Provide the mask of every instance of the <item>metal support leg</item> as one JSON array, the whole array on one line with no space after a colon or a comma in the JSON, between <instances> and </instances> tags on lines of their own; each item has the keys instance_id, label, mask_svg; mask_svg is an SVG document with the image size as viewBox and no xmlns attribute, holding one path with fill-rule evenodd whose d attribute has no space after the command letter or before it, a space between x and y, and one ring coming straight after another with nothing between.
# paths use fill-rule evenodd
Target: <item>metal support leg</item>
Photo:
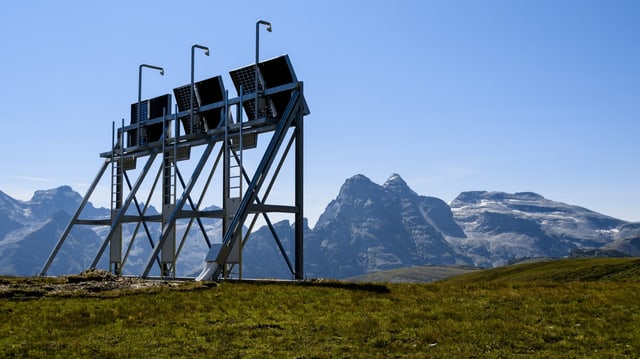
<instances>
[{"instance_id":1,"label":"metal support leg","mask_svg":"<svg viewBox=\"0 0 640 359\"><path fill-rule=\"evenodd\" d=\"M113 223L109 233L102 244L97 254L92 263L90 268L96 268L101 257L114 234L114 229L116 225L122 223L122 220L126 211L130 205L141 185L157 155L156 153L152 153L149 157L141 174L135 184L134 187L127 197L123 206L118 212L117 216L113 219Z\"/></svg>"},{"instance_id":2,"label":"metal support leg","mask_svg":"<svg viewBox=\"0 0 640 359\"><path fill-rule=\"evenodd\" d=\"M303 272L303 258L304 217L303 211L304 205L303 200L304 196L303 179L303 116L298 116L295 128L295 140L296 144L295 151L295 206L297 210L295 214L295 274L294 276L296 280L300 280L304 279Z\"/></svg>"},{"instance_id":3,"label":"metal support leg","mask_svg":"<svg viewBox=\"0 0 640 359\"><path fill-rule=\"evenodd\" d=\"M92 184L91 184L80 205L71 219L57 243L49 256L47 261L40 272L41 277L42 276L46 275L49 268L57 254L63 244L87 203L92 194L107 168L110 162L109 160L105 160L97 175Z\"/></svg>"}]
</instances>

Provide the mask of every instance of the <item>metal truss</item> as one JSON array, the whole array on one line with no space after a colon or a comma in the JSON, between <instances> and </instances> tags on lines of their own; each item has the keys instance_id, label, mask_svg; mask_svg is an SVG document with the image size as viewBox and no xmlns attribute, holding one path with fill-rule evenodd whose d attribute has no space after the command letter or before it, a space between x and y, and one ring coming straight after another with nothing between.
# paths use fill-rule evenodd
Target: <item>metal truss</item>
<instances>
[{"instance_id":1,"label":"metal truss","mask_svg":"<svg viewBox=\"0 0 640 359\"><path fill-rule=\"evenodd\" d=\"M255 92L244 94L242 84L235 83L240 96L230 99L226 90L222 99L170 114L170 109L163 108L161 117L140 120L119 128L115 137L115 126L111 150L99 155L105 159L78 208L58 240L39 274L45 276L71 232L76 226L108 226L109 230L98 247L90 267L95 268L101 264L109 247L109 271L122 275L134 244L141 237L146 237L151 251L138 277L151 278L153 269L157 267L160 278L172 278L176 276L176 266L188 235L194 225L198 228L208 249L205 261L216 264L216 270L205 279L216 279L229 276L234 267L242 266L241 253L259 216L264 219L293 278L303 280L303 117L309 113L303 94L303 83L296 80L287 55L258 64L260 76L264 78L258 98ZM268 197L283 165L293 150L295 175L294 204L268 204ZM107 174L111 165L111 216L107 218L81 218L82 213L99 184ZM292 263L274 229L268 213L286 213L294 215L294 259ZM243 164L243 151L255 147L256 138L271 135L254 174L250 175ZM222 210L201 210L212 181L221 171L223 180ZM222 243L214 246L202 218L215 218L223 220ZM160 182L162 202L161 214L147 214L150 204ZM188 178L183 176L182 162L190 161L195 147L203 148ZM242 120L242 111L257 107L266 109L259 118L249 115L247 121ZM176 238L176 221L189 219L182 238ZM123 241L123 225L136 224L130 239ZM140 119L140 106L153 106L153 100L138 102L135 109ZM199 83L201 91L213 87L206 80ZM269 71L281 72L288 67L283 80ZM149 228L152 223L161 228L159 235ZM134 172L138 159L144 160L142 168ZM151 185L146 193L142 186L150 181ZM180 136L180 123L185 127L185 134ZM231 117L232 109L236 110L236 121ZM215 85L222 87L222 81L216 78ZM240 252L239 256L234 255L234 247ZM153 109L149 107L145 111L153 114ZM197 93L199 99L208 98ZM249 228L243 236L243 228ZM158 161L162 164L155 170Z\"/></svg>"}]
</instances>

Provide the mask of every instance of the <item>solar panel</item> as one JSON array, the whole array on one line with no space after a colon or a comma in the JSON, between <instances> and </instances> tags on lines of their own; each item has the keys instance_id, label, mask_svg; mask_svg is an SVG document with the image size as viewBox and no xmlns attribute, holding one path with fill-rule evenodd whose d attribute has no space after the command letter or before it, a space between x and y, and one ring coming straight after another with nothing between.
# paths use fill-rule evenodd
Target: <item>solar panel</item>
<instances>
[{"instance_id":1,"label":"solar panel","mask_svg":"<svg viewBox=\"0 0 640 359\"><path fill-rule=\"evenodd\" d=\"M138 114L138 102L131 104L131 124L136 124L139 117L140 119L140 140L141 144L158 141L162 138L163 131L162 122L148 125L144 123L149 120L162 117L163 113L167 115L171 114L171 94L166 94L154 98L141 101L140 105L140 114ZM137 129L132 129L127 131L128 139L128 146L134 146L138 145Z\"/></svg>"},{"instance_id":2,"label":"solar panel","mask_svg":"<svg viewBox=\"0 0 640 359\"><path fill-rule=\"evenodd\" d=\"M140 102L141 106L140 112L138 115L138 104L137 102L132 104L131 107L131 124L137 123L140 117L141 121L145 121L148 117L148 106L147 101L149 100L144 100Z\"/></svg>"},{"instance_id":3,"label":"solar panel","mask_svg":"<svg viewBox=\"0 0 640 359\"><path fill-rule=\"evenodd\" d=\"M259 63L259 68L265 82L267 89L294 82L296 82L296 78L287 55L278 57ZM291 96L291 92L282 92L270 96L271 101L275 109L276 113L283 114L289 102Z\"/></svg>"},{"instance_id":4,"label":"solar panel","mask_svg":"<svg viewBox=\"0 0 640 359\"><path fill-rule=\"evenodd\" d=\"M288 55L284 55L279 57L273 58L259 63L259 68L261 73L268 88L272 88L281 85L296 82L297 80L291 64Z\"/></svg>"},{"instance_id":5,"label":"solar panel","mask_svg":"<svg viewBox=\"0 0 640 359\"><path fill-rule=\"evenodd\" d=\"M225 91L221 75L211 78L194 83L194 94L192 106L189 106L190 95L190 84L179 87L173 90L178 105L179 111L186 111L192 108L198 108L210 104L223 101ZM204 132L217 127L222 119L223 112L223 108L219 108L194 114L194 129L196 133ZM188 115L179 118L186 134L190 134L191 130L189 122L190 118Z\"/></svg>"},{"instance_id":6,"label":"solar panel","mask_svg":"<svg viewBox=\"0 0 640 359\"><path fill-rule=\"evenodd\" d=\"M142 101L141 104L140 114L138 114L138 103L131 104L131 124L134 124L138 122L138 117L144 120L147 116L147 108L146 101ZM136 127L136 129L128 130L127 133L127 146L129 147L133 146L137 146L138 135L138 131Z\"/></svg>"},{"instance_id":7,"label":"solar panel","mask_svg":"<svg viewBox=\"0 0 640 359\"><path fill-rule=\"evenodd\" d=\"M273 88L290 83L297 82L297 78L287 54L282 56L263 61L258 64L259 71L259 83L258 85L260 90ZM283 113L288 105L291 95L291 91L284 91L262 98L259 104L260 110L258 118L267 117L276 117ZM255 93L255 64L229 72L238 93L241 85L245 94ZM255 119L255 100L249 100L242 103L249 120ZM305 101L305 116L309 112Z\"/></svg>"},{"instance_id":8,"label":"solar panel","mask_svg":"<svg viewBox=\"0 0 640 359\"><path fill-rule=\"evenodd\" d=\"M190 86L189 84L173 89L174 96L175 96L179 111L185 111L190 108L189 104L190 94L189 88ZM197 107L197 99L194 95L193 102L194 106L192 107Z\"/></svg>"},{"instance_id":9,"label":"solar panel","mask_svg":"<svg viewBox=\"0 0 640 359\"><path fill-rule=\"evenodd\" d=\"M149 107L148 111L150 119L162 118L162 116L171 114L171 101L172 97L169 93L149 100L148 99ZM155 124L144 126L142 129L144 135L146 135L146 140L149 142L153 142L161 140L164 132L163 123L160 122Z\"/></svg>"},{"instance_id":10,"label":"solar panel","mask_svg":"<svg viewBox=\"0 0 640 359\"><path fill-rule=\"evenodd\" d=\"M194 94L193 101L193 106L189 106L190 96L190 84L188 84L183 86L173 89L173 92L176 98L177 105L180 112L186 111L193 107L194 108L198 107L197 98ZM182 123L185 134L191 134L191 128L189 122L190 118L189 115L179 117L180 122Z\"/></svg>"},{"instance_id":11,"label":"solar panel","mask_svg":"<svg viewBox=\"0 0 640 359\"><path fill-rule=\"evenodd\" d=\"M242 87L243 94L248 94L255 93L255 65L256 64L230 71L230 75L234 84L237 93L240 93L240 87ZM243 107L249 120L256 120L255 103L255 99L250 99L243 102ZM269 101L265 102L262 98L263 102L259 103L259 112L257 118L261 118L266 116L273 117L276 115L272 110ZM264 81L263 81L260 73L259 72L258 83L258 87L260 91L264 90Z\"/></svg>"},{"instance_id":12,"label":"solar panel","mask_svg":"<svg viewBox=\"0 0 640 359\"><path fill-rule=\"evenodd\" d=\"M225 91L221 75L201 81L195 83L195 87L198 103L202 106L224 101ZM204 127L206 131L217 128L222 120L224 108L219 108L201 112L204 122Z\"/></svg>"}]
</instances>

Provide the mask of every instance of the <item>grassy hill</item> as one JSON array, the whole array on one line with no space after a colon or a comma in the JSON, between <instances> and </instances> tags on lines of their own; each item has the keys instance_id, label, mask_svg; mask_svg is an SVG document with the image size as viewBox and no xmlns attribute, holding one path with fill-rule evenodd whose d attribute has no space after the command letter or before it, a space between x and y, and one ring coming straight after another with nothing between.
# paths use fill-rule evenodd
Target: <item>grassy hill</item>
<instances>
[{"instance_id":1,"label":"grassy hill","mask_svg":"<svg viewBox=\"0 0 640 359\"><path fill-rule=\"evenodd\" d=\"M499 282L550 281L564 282L571 281L631 281L640 282L640 259L634 258L582 258L574 259L539 261L477 271L464 276L454 278L450 280L462 282L468 281Z\"/></svg>"},{"instance_id":2,"label":"grassy hill","mask_svg":"<svg viewBox=\"0 0 640 359\"><path fill-rule=\"evenodd\" d=\"M376 272L349 278L345 281L354 282L372 282L395 283L426 283L435 281L476 271L480 269L474 267L452 266L418 266L414 267L402 268Z\"/></svg>"},{"instance_id":3,"label":"grassy hill","mask_svg":"<svg viewBox=\"0 0 640 359\"><path fill-rule=\"evenodd\" d=\"M583 259L524 264L475 272L429 284L385 283L361 283L326 281L290 283L274 282L235 283L225 282L215 286L196 283L176 283L139 289L92 291L75 289L53 295L9 296L0 300L0 357L85 357L118 358L132 357L311 358L349 357L358 358L419 358L430 357L447 358L564 357L640 357L640 259ZM52 286L56 280L3 278L0 287L27 281L33 286Z\"/></svg>"}]
</instances>

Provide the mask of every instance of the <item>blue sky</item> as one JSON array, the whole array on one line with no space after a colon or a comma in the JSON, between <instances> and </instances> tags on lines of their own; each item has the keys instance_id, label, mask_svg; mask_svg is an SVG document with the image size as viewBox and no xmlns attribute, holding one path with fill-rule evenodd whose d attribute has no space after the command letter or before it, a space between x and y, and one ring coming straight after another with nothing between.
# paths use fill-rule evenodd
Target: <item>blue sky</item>
<instances>
[{"instance_id":1,"label":"blue sky","mask_svg":"<svg viewBox=\"0 0 640 359\"><path fill-rule=\"evenodd\" d=\"M312 112L305 120L305 213L313 224L347 178L360 173L381 184L393 173L399 173L418 194L438 197L448 202L467 190L532 191L551 199L588 208L629 221L640 221L640 165L637 139L640 131L640 2L634 1L337 1L98 1L55 1L3 1L0 5L0 48L2 52L0 103L4 117L0 182L0 190L19 199L29 199L35 191L69 184L83 195L102 162L98 154L110 149L112 121L128 120L130 104L137 100L138 64L146 63L165 67L165 77L151 71L144 73L143 98L158 96L189 82L191 44L201 44L211 48L211 57L196 57L196 81L223 73L226 87L232 89L227 71L253 62L256 19L272 21L273 33L261 32L261 59L288 53L298 76L305 84L305 96ZM108 207L108 186L93 201Z\"/></svg>"}]
</instances>

